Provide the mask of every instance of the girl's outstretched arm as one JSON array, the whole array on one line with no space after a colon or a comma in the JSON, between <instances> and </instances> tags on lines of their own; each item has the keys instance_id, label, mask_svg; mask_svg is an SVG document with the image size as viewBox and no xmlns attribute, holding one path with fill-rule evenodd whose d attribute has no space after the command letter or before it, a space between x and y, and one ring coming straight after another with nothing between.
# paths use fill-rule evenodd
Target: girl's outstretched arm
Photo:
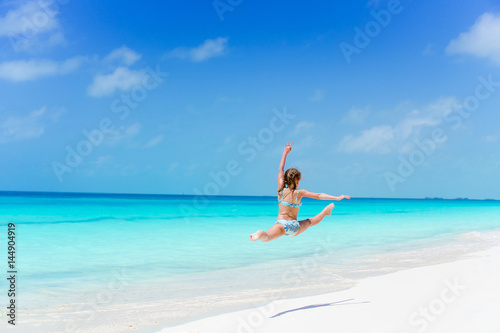
<instances>
[{"instance_id":1,"label":"girl's outstretched arm","mask_svg":"<svg viewBox=\"0 0 500 333\"><path fill-rule=\"evenodd\" d=\"M284 170L286 159L287 156L290 152L292 148L293 142L292 143L288 142L289 143L286 143L283 153L280 164L278 178L278 189L282 189L281 188L283 184L284 176Z\"/></svg>"},{"instance_id":2,"label":"girl's outstretched arm","mask_svg":"<svg viewBox=\"0 0 500 333\"><path fill-rule=\"evenodd\" d=\"M316 193L301 189L300 192L301 193L303 197L307 197L315 199L324 200L330 200L339 201L343 199L350 199L350 196L344 195L338 196L334 196L323 193Z\"/></svg>"}]
</instances>

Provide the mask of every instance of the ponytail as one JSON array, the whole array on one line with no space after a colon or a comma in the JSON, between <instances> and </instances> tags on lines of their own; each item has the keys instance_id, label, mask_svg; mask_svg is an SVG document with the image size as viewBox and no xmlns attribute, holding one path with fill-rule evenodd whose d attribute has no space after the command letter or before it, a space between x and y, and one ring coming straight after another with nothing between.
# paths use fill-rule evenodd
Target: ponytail
<instances>
[{"instance_id":1,"label":"ponytail","mask_svg":"<svg viewBox=\"0 0 500 333\"><path fill-rule=\"evenodd\" d=\"M278 192L281 192L285 187L286 183L285 179L282 183L281 187L278 189Z\"/></svg>"},{"instance_id":2,"label":"ponytail","mask_svg":"<svg viewBox=\"0 0 500 333\"><path fill-rule=\"evenodd\" d=\"M301 179L301 175L300 171L295 168L290 168L284 173L283 182L281 186L278 190L278 192L280 192L286 187L288 187L292 192L297 189L297 181Z\"/></svg>"}]
</instances>

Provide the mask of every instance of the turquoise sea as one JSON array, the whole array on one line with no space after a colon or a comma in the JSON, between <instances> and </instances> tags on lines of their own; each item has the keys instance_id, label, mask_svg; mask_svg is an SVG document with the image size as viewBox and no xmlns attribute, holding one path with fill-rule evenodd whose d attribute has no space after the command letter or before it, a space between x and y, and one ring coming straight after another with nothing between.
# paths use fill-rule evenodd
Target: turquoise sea
<instances>
[{"instance_id":1,"label":"turquoise sea","mask_svg":"<svg viewBox=\"0 0 500 333\"><path fill-rule=\"evenodd\" d=\"M170 195L95 194L20 192L0 192L0 247L5 253L3 266L7 272L7 224L14 223L16 227L16 266L18 273L19 325L51 325L57 321L61 331L71 332L85 329L100 321L128 318L132 321L140 314L142 320L164 326L176 324L209 315L261 305L273 300L334 291L350 287L360 278L405 268L452 260L477 250L500 244L500 201L486 200L377 199L357 198L337 202L331 216L298 237L284 237L269 243L251 242L248 235L259 229L266 230L275 223L277 211L276 197L250 197L234 196L206 197ZM328 202L304 198L299 220L316 215ZM2 278L0 295L6 295L7 283Z\"/></svg>"}]
</instances>

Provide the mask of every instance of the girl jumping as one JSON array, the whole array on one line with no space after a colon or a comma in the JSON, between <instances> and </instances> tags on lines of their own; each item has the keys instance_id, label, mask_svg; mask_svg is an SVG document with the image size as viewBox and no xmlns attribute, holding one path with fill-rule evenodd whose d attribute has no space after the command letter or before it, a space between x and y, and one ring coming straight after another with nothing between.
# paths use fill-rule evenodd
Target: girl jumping
<instances>
[{"instance_id":1,"label":"girl jumping","mask_svg":"<svg viewBox=\"0 0 500 333\"><path fill-rule=\"evenodd\" d=\"M264 242L268 242L283 236L281 235L295 236L299 235L310 227L320 223L324 217L331 214L331 210L335 207L333 203L326 206L321 213L312 218L297 221L297 217L301 203L301 197L307 197L322 200L335 200L350 199L350 196L342 195L338 197L322 193L315 193L299 188L301 177L300 171L294 168L290 168L284 172L285 161L292 148L292 143L286 143L280 165L278 177L278 200L279 212L276 223L270 229L265 232L260 230L250 235L250 240L255 241L260 240Z\"/></svg>"}]
</instances>

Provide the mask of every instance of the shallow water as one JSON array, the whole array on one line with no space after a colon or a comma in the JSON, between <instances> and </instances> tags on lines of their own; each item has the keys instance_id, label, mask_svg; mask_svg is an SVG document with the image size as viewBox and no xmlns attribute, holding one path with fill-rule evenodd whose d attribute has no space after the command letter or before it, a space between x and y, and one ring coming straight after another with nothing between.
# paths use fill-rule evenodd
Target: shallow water
<instances>
[{"instance_id":1,"label":"shallow water","mask_svg":"<svg viewBox=\"0 0 500 333\"><path fill-rule=\"evenodd\" d=\"M268 230L276 220L277 206L276 197L207 197L156 195L106 195L59 193L24 193L2 192L0 196L0 248L6 248L7 223L16 223L16 261L21 290L20 303L20 321L31 322L52 315L69 323L87 323L104 313L126 313L126 309L141 304L149 309L147 313L162 312L163 324L176 323L212 314L263 304L274 299L287 298L344 289L352 286L356 279L409 267L453 260L476 250L499 244L500 216L500 201L371 199L354 199L337 202L331 216L298 237L283 237L270 243L250 242L248 235L258 229ZM304 198L299 220L316 215L328 203Z\"/></svg>"}]
</instances>

